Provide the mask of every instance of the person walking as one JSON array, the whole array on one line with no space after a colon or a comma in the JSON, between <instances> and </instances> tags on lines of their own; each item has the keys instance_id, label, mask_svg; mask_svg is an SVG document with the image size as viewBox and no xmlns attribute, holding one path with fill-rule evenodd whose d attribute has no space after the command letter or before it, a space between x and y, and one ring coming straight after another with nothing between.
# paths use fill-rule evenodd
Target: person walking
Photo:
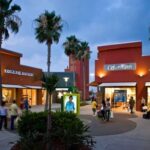
<instances>
[{"instance_id":1,"label":"person walking","mask_svg":"<svg viewBox=\"0 0 150 150\"><path fill-rule=\"evenodd\" d=\"M5 103L3 100L2 105L1 107L0 105L0 129L1 131L4 123L4 128L7 129L7 117L8 111L6 107L5 108Z\"/></svg>"},{"instance_id":2,"label":"person walking","mask_svg":"<svg viewBox=\"0 0 150 150\"><path fill-rule=\"evenodd\" d=\"M103 98L101 105L101 109L102 119L105 120L106 118L106 103L104 99Z\"/></svg>"},{"instance_id":3,"label":"person walking","mask_svg":"<svg viewBox=\"0 0 150 150\"><path fill-rule=\"evenodd\" d=\"M13 100L13 102L10 107L10 109L11 120L10 129L13 130L14 130L14 122L18 115L18 107L15 100Z\"/></svg>"},{"instance_id":4,"label":"person walking","mask_svg":"<svg viewBox=\"0 0 150 150\"><path fill-rule=\"evenodd\" d=\"M96 114L97 103L95 98L93 97L92 96L92 100L91 107L92 105L93 116L97 115Z\"/></svg>"},{"instance_id":5,"label":"person walking","mask_svg":"<svg viewBox=\"0 0 150 150\"><path fill-rule=\"evenodd\" d=\"M110 119L110 111L111 109L110 98L107 98L106 101L106 120L109 121Z\"/></svg>"},{"instance_id":6,"label":"person walking","mask_svg":"<svg viewBox=\"0 0 150 150\"><path fill-rule=\"evenodd\" d=\"M134 107L135 101L131 95L131 97L129 101L130 111L131 115L133 113L133 109Z\"/></svg>"},{"instance_id":7,"label":"person walking","mask_svg":"<svg viewBox=\"0 0 150 150\"><path fill-rule=\"evenodd\" d=\"M24 108L27 112L29 109L29 104L27 96L24 100Z\"/></svg>"},{"instance_id":8,"label":"person walking","mask_svg":"<svg viewBox=\"0 0 150 150\"><path fill-rule=\"evenodd\" d=\"M141 99L141 107L142 113L144 111L143 107L146 105L146 101L143 96Z\"/></svg>"}]
</instances>

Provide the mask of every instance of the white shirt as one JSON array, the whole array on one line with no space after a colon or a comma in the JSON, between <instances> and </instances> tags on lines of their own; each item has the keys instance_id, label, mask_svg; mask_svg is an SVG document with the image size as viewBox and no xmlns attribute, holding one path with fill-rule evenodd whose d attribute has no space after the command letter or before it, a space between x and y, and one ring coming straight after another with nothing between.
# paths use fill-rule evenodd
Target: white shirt
<instances>
[{"instance_id":1,"label":"white shirt","mask_svg":"<svg viewBox=\"0 0 150 150\"><path fill-rule=\"evenodd\" d=\"M13 116L17 116L18 114L18 108L17 104L13 103L10 107L10 114Z\"/></svg>"}]
</instances>

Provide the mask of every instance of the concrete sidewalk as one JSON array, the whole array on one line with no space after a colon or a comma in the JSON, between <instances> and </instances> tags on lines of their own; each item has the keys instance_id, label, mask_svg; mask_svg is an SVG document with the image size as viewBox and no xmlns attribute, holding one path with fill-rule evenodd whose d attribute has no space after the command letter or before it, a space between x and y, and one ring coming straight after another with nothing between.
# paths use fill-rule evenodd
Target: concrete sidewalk
<instances>
[{"instance_id":1,"label":"concrete sidewalk","mask_svg":"<svg viewBox=\"0 0 150 150\"><path fill-rule=\"evenodd\" d=\"M130 150L150 150L150 120L146 120L139 117L137 118L135 118L129 119L133 121L137 124L136 128L128 132L121 134L116 135L102 136L96 136L95 139L97 141L96 145L95 150Z\"/></svg>"},{"instance_id":2,"label":"concrete sidewalk","mask_svg":"<svg viewBox=\"0 0 150 150\"><path fill-rule=\"evenodd\" d=\"M15 133L10 132L3 129L2 130L1 132L0 130L0 150L10 150L10 149L18 139L18 135Z\"/></svg>"}]
</instances>

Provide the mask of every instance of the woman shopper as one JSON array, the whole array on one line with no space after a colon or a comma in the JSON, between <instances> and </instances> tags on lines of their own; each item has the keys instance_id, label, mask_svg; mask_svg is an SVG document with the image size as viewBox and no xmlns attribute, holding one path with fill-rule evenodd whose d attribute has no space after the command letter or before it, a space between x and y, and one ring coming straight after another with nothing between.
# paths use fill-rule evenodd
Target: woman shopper
<instances>
[{"instance_id":1,"label":"woman shopper","mask_svg":"<svg viewBox=\"0 0 150 150\"><path fill-rule=\"evenodd\" d=\"M14 130L14 122L18 115L18 107L15 100L13 100L13 102L10 107L11 120L11 124L10 129L13 130Z\"/></svg>"},{"instance_id":2,"label":"woman shopper","mask_svg":"<svg viewBox=\"0 0 150 150\"><path fill-rule=\"evenodd\" d=\"M5 102L2 102L2 106L0 106L0 131L2 128L4 123L4 128L7 129L7 117L8 111L6 107L5 106Z\"/></svg>"},{"instance_id":3,"label":"woman shopper","mask_svg":"<svg viewBox=\"0 0 150 150\"><path fill-rule=\"evenodd\" d=\"M109 121L110 117L111 104L110 103L110 98L107 98L106 101L106 120Z\"/></svg>"},{"instance_id":4,"label":"woman shopper","mask_svg":"<svg viewBox=\"0 0 150 150\"><path fill-rule=\"evenodd\" d=\"M106 103L104 99L102 100L101 109L102 119L105 120L106 118Z\"/></svg>"}]
</instances>

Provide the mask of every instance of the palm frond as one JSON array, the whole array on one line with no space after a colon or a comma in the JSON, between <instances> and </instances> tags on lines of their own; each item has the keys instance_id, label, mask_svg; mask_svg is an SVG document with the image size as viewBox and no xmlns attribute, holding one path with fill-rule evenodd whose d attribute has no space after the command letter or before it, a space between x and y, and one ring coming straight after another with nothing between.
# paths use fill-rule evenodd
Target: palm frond
<instances>
[{"instance_id":1,"label":"palm frond","mask_svg":"<svg viewBox=\"0 0 150 150\"><path fill-rule=\"evenodd\" d=\"M35 22L36 27L35 28L35 35L37 40L41 43L45 42L46 44L50 43L52 44L54 42L58 43L59 41L59 40L62 30L63 25L62 24L62 20L60 16L56 16L55 11L52 11L50 14L46 9L46 11L39 16L39 17L34 20Z\"/></svg>"},{"instance_id":2,"label":"palm frond","mask_svg":"<svg viewBox=\"0 0 150 150\"><path fill-rule=\"evenodd\" d=\"M43 74L42 79L41 77L42 85L49 93L51 93L55 90L57 83L59 79L56 75L52 74Z\"/></svg>"}]
</instances>

